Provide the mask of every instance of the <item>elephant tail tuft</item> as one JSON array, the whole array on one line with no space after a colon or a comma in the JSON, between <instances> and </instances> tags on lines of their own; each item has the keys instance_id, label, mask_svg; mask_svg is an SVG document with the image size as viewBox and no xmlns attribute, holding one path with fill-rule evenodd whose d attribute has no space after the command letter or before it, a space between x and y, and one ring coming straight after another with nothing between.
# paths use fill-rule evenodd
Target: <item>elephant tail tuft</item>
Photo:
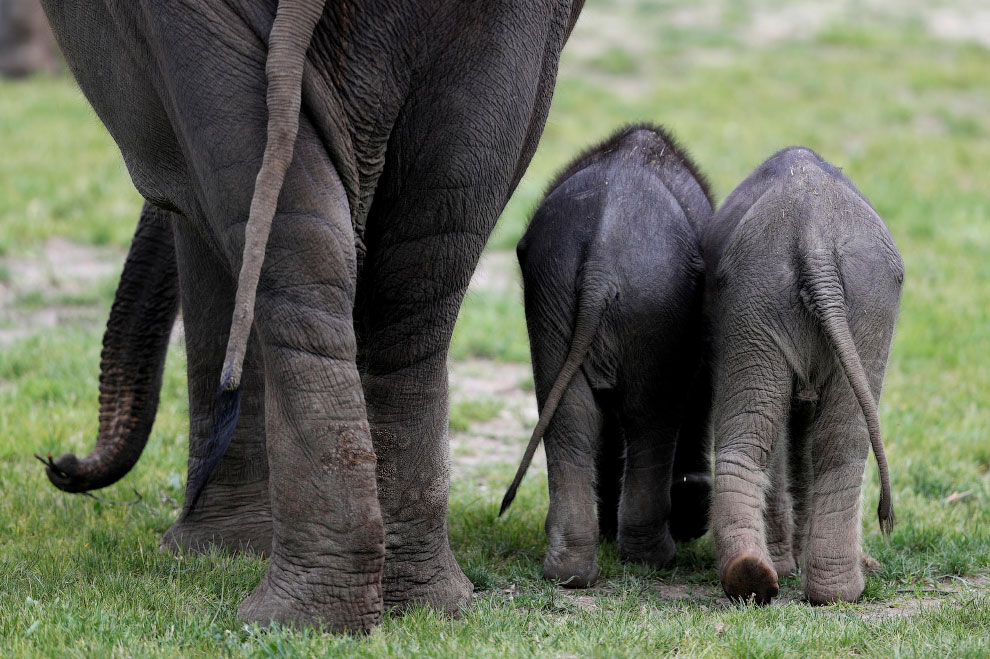
<instances>
[{"instance_id":1,"label":"elephant tail tuft","mask_svg":"<svg viewBox=\"0 0 990 659\"><path fill-rule=\"evenodd\" d=\"M538 422L533 432L515 476L502 501L499 513L499 517L508 509L515 497L519 486L535 454L537 448L553 417L559 403L573 378L581 366L589 351L605 313L617 294L617 289L611 282L590 275L586 271L578 281L579 295L575 324L569 351L564 363L543 405Z\"/></svg>"},{"instance_id":2,"label":"elephant tail tuft","mask_svg":"<svg viewBox=\"0 0 990 659\"><path fill-rule=\"evenodd\" d=\"M801 293L802 299L809 310L820 322L859 403L865 418L873 451L877 462L880 481L880 498L878 506L878 520L883 536L889 536L895 522L892 501L888 466L881 434L876 400L870 387L849 327L846 311L844 291L838 267L837 256L829 250L815 249L802 254Z\"/></svg>"},{"instance_id":3,"label":"elephant tail tuft","mask_svg":"<svg viewBox=\"0 0 990 659\"><path fill-rule=\"evenodd\" d=\"M224 455L231 442L239 414L241 401L241 393L239 388L230 390L222 384L217 394L214 423L210 439L206 447L206 453L189 477L189 500L185 508L187 514L193 510L213 471Z\"/></svg>"}]
</instances>

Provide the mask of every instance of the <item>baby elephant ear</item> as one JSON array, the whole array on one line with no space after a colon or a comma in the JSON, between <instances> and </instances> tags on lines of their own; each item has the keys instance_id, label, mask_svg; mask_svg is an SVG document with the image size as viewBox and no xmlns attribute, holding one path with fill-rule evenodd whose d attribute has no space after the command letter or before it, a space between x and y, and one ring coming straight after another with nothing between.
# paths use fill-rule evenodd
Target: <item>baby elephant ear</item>
<instances>
[{"instance_id":1,"label":"baby elephant ear","mask_svg":"<svg viewBox=\"0 0 990 659\"><path fill-rule=\"evenodd\" d=\"M323 13L325 0L280 0L269 38L269 50L266 63L268 120L266 144L261 167L256 180L246 227L244 248L227 348L216 405L217 412L211 437L206 449L207 455L194 477L190 489L191 502L186 511L192 510L213 469L223 456L232 438L240 408L240 382L247 345L253 322L256 292L272 223L287 170L292 161L301 105L302 77L307 53L315 28Z\"/></svg>"}]
</instances>

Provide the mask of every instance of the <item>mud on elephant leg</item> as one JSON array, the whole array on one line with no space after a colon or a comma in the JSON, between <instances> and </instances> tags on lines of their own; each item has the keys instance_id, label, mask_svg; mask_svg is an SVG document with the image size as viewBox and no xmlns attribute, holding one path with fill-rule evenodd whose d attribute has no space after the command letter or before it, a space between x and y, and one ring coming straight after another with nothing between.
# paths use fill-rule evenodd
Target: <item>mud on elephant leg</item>
<instances>
[{"instance_id":1,"label":"mud on elephant leg","mask_svg":"<svg viewBox=\"0 0 990 659\"><path fill-rule=\"evenodd\" d=\"M188 509L192 499L188 495L180 519L163 535L162 548L206 551L212 547L267 555L271 551L272 525L268 485L268 460L265 449L264 370L257 336L252 336L244 368L240 417L230 446L204 489L194 510ZM218 374L222 368L233 305L235 283L221 262L202 242L184 219L176 223L176 243L186 339L190 420L189 443L189 473L193 475L204 456L212 428Z\"/></svg>"},{"instance_id":2,"label":"mud on elephant leg","mask_svg":"<svg viewBox=\"0 0 990 659\"><path fill-rule=\"evenodd\" d=\"M769 338L752 336L752 330L737 330L740 334L730 336L717 346L718 356L714 375L716 384L713 405L715 448L714 496L712 506L712 526L720 578L726 593L730 598L753 599L760 604L768 603L779 591L776 573L767 547L763 511L769 478L768 469L774 442L784 428L791 389L791 373L783 357L772 345ZM760 327L751 320L725 325L744 328Z\"/></svg>"},{"instance_id":3,"label":"mud on elephant leg","mask_svg":"<svg viewBox=\"0 0 990 659\"><path fill-rule=\"evenodd\" d=\"M837 371L822 390L819 402L819 412L809 432L814 474L808 533L804 556L806 598L813 604L823 604L836 601L855 601L861 596L864 586L860 535L861 529L861 487L865 465L869 452L869 435L858 403L843 373Z\"/></svg>"}]
</instances>

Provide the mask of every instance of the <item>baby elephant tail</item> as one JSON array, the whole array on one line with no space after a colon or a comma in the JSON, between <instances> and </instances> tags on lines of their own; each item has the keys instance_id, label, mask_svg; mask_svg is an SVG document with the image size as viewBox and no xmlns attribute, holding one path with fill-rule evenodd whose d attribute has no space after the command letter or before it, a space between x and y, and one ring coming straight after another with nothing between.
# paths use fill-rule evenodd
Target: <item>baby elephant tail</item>
<instances>
[{"instance_id":1,"label":"baby elephant tail","mask_svg":"<svg viewBox=\"0 0 990 659\"><path fill-rule=\"evenodd\" d=\"M206 455L199 469L191 475L190 502L186 510L193 509L211 473L224 454L232 438L240 408L240 381L245 353L254 317L255 297L272 222L275 216L277 202L285 177L293 156L301 106L302 80L307 51L315 29L323 12L325 0L279 0L271 31L266 66L268 119L266 145L260 170L256 179L246 227L242 262L237 285L234 310L219 391L217 395L215 421Z\"/></svg>"},{"instance_id":2,"label":"baby elephant tail","mask_svg":"<svg viewBox=\"0 0 990 659\"><path fill-rule=\"evenodd\" d=\"M878 508L878 518L882 534L886 536L890 534L895 521L892 502L888 466L881 435L877 406L851 334L846 314L844 294L835 255L824 250L816 250L804 255L803 272L802 299L811 312L821 323L825 333L835 352L864 414L872 447L878 466L881 490Z\"/></svg>"},{"instance_id":3,"label":"baby elephant tail","mask_svg":"<svg viewBox=\"0 0 990 659\"><path fill-rule=\"evenodd\" d=\"M505 512L515 498L518 488L533 458L537 448L553 417L560 401L571 381L584 361L601 324L604 314L614 298L617 292L612 284L603 281L589 282L587 277L582 277L578 285L580 291L574 329L568 355L545 401L538 421L512 483L504 496L499 513L499 517Z\"/></svg>"}]
</instances>

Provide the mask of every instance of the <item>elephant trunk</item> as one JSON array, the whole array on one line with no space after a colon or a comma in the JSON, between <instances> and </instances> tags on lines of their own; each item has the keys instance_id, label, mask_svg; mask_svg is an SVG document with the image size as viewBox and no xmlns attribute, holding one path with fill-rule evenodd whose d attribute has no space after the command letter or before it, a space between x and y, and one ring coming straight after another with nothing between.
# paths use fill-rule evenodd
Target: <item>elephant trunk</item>
<instances>
[{"instance_id":1,"label":"elephant trunk","mask_svg":"<svg viewBox=\"0 0 990 659\"><path fill-rule=\"evenodd\" d=\"M293 158L301 108L302 80L308 48L317 24L322 16L326 0L280 0L269 37L269 49L266 61L268 123L266 145L260 170L256 178L245 231L245 242L235 298L233 315L217 400L217 413L205 457L190 479L188 512L193 509L213 470L222 458L232 439L240 409L240 382L246 350L253 323L256 293L269 235L285 176Z\"/></svg>"},{"instance_id":2,"label":"elephant trunk","mask_svg":"<svg viewBox=\"0 0 990 659\"><path fill-rule=\"evenodd\" d=\"M55 460L48 458L46 469L49 480L59 489L69 492L84 492L109 486L127 474L138 460L148 439L157 411L168 342L179 306L178 283L172 228L166 223L163 212L145 204L121 277L104 336L101 358L99 427L97 442L90 454L82 458L68 452Z\"/></svg>"},{"instance_id":3,"label":"elephant trunk","mask_svg":"<svg viewBox=\"0 0 990 659\"><path fill-rule=\"evenodd\" d=\"M553 417L557 407L571 381L586 358L607 309L617 292L613 285L606 281L593 281L598 277L590 277L586 272L578 281L579 296L574 329L568 355L543 404L538 422L533 432L515 476L500 505L499 517L505 512L515 498L519 486L535 454L537 448Z\"/></svg>"},{"instance_id":4,"label":"elephant trunk","mask_svg":"<svg viewBox=\"0 0 990 659\"><path fill-rule=\"evenodd\" d=\"M880 484L880 498L878 506L878 519L883 536L889 535L895 522L891 494L889 471L881 435L877 405L853 340L846 315L842 284L834 254L826 254L819 249L805 255L802 292L802 298L813 315L818 318L834 350L864 414L872 448L878 465Z\"/></svg>"}]
</instances>

